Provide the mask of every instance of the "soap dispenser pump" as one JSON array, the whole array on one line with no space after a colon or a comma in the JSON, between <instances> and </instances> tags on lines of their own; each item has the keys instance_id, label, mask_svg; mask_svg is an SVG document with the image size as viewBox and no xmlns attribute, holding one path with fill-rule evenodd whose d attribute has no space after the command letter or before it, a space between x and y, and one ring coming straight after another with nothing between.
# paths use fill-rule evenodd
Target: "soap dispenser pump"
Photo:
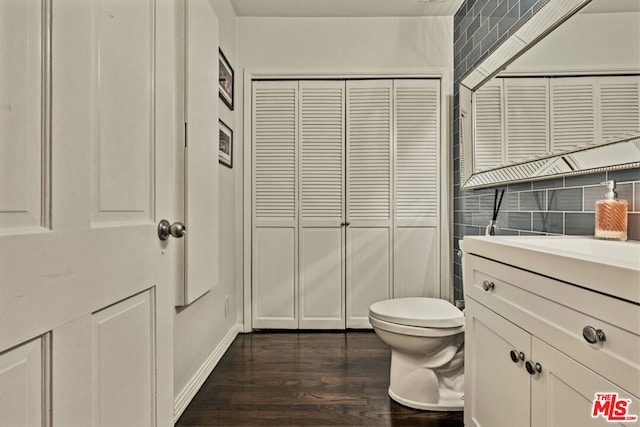
<instances>
[{"instance_id":1,"label":"soap dispenser pump","mask_svg":"<svg viewBox=\"0 0 640 427\"><path fill-rule=\"evenodd\" d=\"M623 240L627 240L627 212L628 206L626 200L618 200L615 188L615 181L609 180L601 184L607 186L607 191L603 200L597 200L595 208L595 233L594 237L598 239Z\"/></svg>"}]
</instances>

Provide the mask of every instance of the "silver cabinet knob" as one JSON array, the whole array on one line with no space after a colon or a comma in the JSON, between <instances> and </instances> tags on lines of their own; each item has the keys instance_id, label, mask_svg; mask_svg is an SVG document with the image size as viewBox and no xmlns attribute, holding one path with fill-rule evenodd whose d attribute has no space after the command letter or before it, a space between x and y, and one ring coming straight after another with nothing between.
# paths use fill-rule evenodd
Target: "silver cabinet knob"
<instances>
[{"instance_id":1,"label":"silver cabinet knob","mask_svg":"<svg viewBox=\"0 0 640 427\"><path fill-rule=\"evenodd\" d=\"M170 224L168 220L162 219L158 225L158 236L162 241L167 240L171 236L178 238L183 237L186 233L186 228L184 224L177 222Z\"/></svg>"},{"instance_id":2,"label":"silver cabinet knob","mask_svg":"<svg viewBox=\"0 0 640 427\"><path fill-rule=\"evenodd\" d=\"M542 371L542 367L540 363L535 362L535 363L532 361L528 361L524 363L527 371L530 375L534 375L541 372Z\"/></svg>"},{"instance_id":3,"label":"silver cabinet knob","mask_svg":"<svg viewBox=\"0 0 640 427\"><path fill-rule=\"evenodd\" d=\"M482 283L482 289L483 287L484 291L488 291L493 289L495 288L495 284L492 282L487 281L489 280L484 280Z\"/></svg>"},{"instance_id":4,"label":"silver cabinet knob","mask_svg":"<svg viewBox=\"0 0 640 427\"><path fill-rule=\"evenodd\" d=\"M591 326L585 326L582 331L584 339L589 343L594 344L600 341L606 341L606 335L602 329L597 329Z\"/></svg>"},{"instance_id":5,"label":"silver cabinet knob","mask_svg":"<svg viewBox=\"0 0 640 427\"><path fill-rule=\"evenodd\" d=\"M525 358L525 356L523 352L518 352L515 350L511 350L510 352L510 356L511 360L515 363L519 363L519 362L524 360Z\"/></svg>"}]
</instances>

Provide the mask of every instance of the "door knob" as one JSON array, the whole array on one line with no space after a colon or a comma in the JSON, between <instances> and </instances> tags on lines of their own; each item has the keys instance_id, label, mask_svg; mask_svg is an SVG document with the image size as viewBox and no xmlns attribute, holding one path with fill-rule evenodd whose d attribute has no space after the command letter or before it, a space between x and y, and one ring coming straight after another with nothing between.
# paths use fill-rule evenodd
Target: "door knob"
<instances>
[{"instance_id":1,"label":"door knob","mask_svg":"<svg viewBox=\"0 0 640 427\"><path fill-rule=\"evenodd\" d=\"M177 222L170 224L168 220L162 219L158 225L158 236L162 241L167 240L171 236L178 238L183 237L186 233L186 228L184 224Z\"/></svg>"}]
</instances>

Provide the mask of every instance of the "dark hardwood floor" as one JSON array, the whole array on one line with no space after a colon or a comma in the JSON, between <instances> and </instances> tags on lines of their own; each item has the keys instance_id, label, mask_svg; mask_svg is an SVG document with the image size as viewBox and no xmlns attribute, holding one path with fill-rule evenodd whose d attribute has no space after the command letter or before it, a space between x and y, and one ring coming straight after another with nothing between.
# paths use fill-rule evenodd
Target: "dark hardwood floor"
<instances>
[{"instance_id":1,"label":"dark hardwood floor","mask_svg":"<svg viewBox=\"0 0 640 427\"><path fill-rule=\"evenodd\" d=\"M260 332L239 335L176 424L180 427L193 426L409 426L455 427L463 426L462 412L440 412L418 411L397 404L388 397L390 351L373 332Z\"/></svg>"}]
</instances>

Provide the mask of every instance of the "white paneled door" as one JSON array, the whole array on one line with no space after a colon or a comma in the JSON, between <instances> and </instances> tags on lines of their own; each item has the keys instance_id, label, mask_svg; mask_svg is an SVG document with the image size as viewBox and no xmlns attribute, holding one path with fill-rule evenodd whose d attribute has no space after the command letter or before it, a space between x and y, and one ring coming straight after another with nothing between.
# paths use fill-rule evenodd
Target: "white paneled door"
<instances>
[{"instance_id":1,"label":"white paneled door","mask_svg":"<svg viewBox=\"0 0 640 427\"><path fill-rule=\"evenodd\" d=\"M300 230L300 263L299 267L300 289L300 306L299 327L306 329L343 329L345 324L345 278L344 265L345 215L344 202L345 198L344 167L345 85L343 81L301 81L299 85L300 95L300 125L298 151L300 170L299 218Z\"/></svg>"},{"instance_id":2,"label":"white paneled door","mask_svg":"<svg viewBox=\"0 0 640 427\"><path fill-rule=\"evenodd\" d=\"M393 261L394 265L393 298L419 296L439 298L440 294L440 278L439 269L440 261L439 220L442 213L442 208L439 202L440 150L440 80L394 80L395 129L394 176L394 240Z\"/></svg>"},{"instance_id":3,"label":"white paneled door","mask_svg":"<svg viewBox=\"0 0 640 427\"><path fill-rule=\"evenodd\" d=\"M253 189L253 236L252 255L253 311L254 327L267 328L298 328L298 278L297 274L298 252L298 231L296 211L298 168L296 159L298 126L298 82L284 81L273 81L254 86L253 105Z\"/></svg>"},{"instance_id":4,"label":"white paneled door","mask_svg":"<svg viewBox=\"0 0 640 427\"><path fill-rule=\"evenodd\" d=\"M170 426L173 420L172 335L173 296L171 260L175 255L176 240L159 241L156 229L158 221L169 214L172 187L175 85L175 2L162 0L54 0L11 0L0 2L2 57L0 61L0 402L0 426Z\"/></svg>"},{"instance_id":5,"label":"white paneled door","mask_svg":"<svg viewBox=\"0 0 640 427\"><path fill-rule=\"evenodd\" d=\"M364 80L253 81L253 219L252 254L253 328L324 329L369 328L368 313L370 304L395 296L439 296L439 240L440 84L440 80Z\"/></svg>"},{"instance_id":6,"label":"white paneled door","mask_svg":"<svg viewBox=\"0 0 640 427\"><path fill-rule=\"evenodd\" d=\"M389 80L347 81L347 118L346 157L347 171L346 175L347 201L347 327L354 328L370 327L368 319L369 306L374 303L391 297L393 228L392 195L393 163L392 159L393 113L393 81Z\"/></svg>"}]
</instances>

